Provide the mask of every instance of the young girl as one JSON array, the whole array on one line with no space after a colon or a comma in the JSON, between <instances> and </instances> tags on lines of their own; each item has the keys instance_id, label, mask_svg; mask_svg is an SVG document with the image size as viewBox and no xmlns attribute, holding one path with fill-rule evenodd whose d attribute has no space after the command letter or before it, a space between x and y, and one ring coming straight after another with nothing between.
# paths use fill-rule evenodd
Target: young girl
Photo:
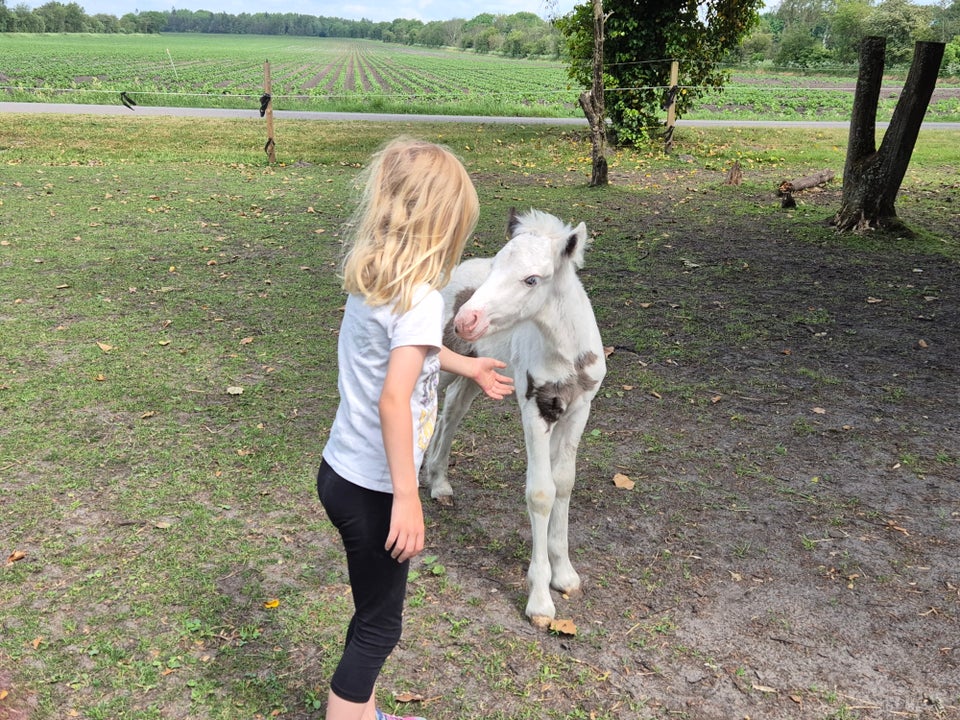
<instances>
[{"instance_id":1,"label":"young girl","mask_svg":"<svg viewBox=\"0 0 960 720\"><path fill-rule=\"evenodd\" d=\"M343 539L355 611L348 628L343 654L332 678L326 720L401 720L376 709L374 686L383 664L400 639L409 560L424 549L424 520L417 488L418 471L436 420L438 377L441 369L473 378L489 396L499 399L512 392L511 379L496 372L506 364L493 359L463 357L442 346L443 301L438 290L446 284L479 217L476 191L462 164L445 147L401 137L376 154L367 170L365 187L351 227L343 270L344 288L349 294L339 336L338 358L340 403L323 456L317 482L320 501Z\"/></svg>"}]
</instances>

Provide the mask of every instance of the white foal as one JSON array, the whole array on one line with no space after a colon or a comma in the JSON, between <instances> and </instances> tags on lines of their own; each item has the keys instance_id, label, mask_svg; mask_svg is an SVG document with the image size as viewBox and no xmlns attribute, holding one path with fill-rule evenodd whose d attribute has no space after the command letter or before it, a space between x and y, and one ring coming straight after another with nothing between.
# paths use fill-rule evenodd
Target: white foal
<instances>
[{"instance_id":1,"label":"white foal","mask_svg":"<svg viewBox=\"0 0 960 720\"><path fill-rule=\"evenodd\" d=\"M532 210L518 216L512 211L508 223L508 242L494 258L468 260L459 266L445 292L448 321L445 344L461 353L495 357L508 363L507 373L513 376L521 412L527 456L526 499L532 529L532 552L528 575L529 595L525 613L535 625L544 626L556 615L549 587L568 593L579 590L581 580L570 562L568 550L568 512L575 479L577 451L593 400L606 371L604 350L592 307L577 274L583 263L588 234L583 223L573 228L550 214ZM441 382L446 387L443 412L425 460L426 476L432 497L442 502L453 499L446 471L454 433L481 388L465 378L446 375Z\"/></svg>"}]
</instances>

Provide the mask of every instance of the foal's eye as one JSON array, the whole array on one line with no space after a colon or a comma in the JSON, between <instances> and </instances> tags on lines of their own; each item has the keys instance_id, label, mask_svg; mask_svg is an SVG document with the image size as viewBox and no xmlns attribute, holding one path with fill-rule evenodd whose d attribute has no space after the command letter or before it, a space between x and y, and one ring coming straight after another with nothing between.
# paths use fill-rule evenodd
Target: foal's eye
<instances>
[{"instance_id":1,"label":"foal's eye","mask_svg":"<svg viewBox=\"0 0 960 720\"><path fill-rule=\"evenodd\" d=\"M539 276L533 275L527 277L522 281L529 287L533 287L537 285L539 281Z\"/></svg>"}]
</instances>

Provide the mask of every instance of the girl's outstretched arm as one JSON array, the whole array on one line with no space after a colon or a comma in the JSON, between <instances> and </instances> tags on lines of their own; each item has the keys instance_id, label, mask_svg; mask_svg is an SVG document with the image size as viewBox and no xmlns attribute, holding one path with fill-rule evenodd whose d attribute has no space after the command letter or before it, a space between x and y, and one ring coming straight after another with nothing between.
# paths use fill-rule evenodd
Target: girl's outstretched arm
<instances>
[{"instance_id":1,"label":"girl's outstretched arm","mask_svg":"<svg viewBox=\"0 0 960 720\"><path fill-rule=\"evenodd\" d=\"M442 347L439 356L442 370L469 378L478 384L489 397L498 400L502 399L513 392L513 380L509 377L498 373L497 369L506 368L506 363L496 359L487 357L474 358L458 354L446 347Z\"/></svg>"}]
</instances>

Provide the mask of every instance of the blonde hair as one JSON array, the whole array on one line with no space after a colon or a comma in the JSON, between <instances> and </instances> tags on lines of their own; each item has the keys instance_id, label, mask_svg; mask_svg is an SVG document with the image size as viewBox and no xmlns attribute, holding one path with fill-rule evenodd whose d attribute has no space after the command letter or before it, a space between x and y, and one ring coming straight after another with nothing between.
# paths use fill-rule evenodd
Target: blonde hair
<instances>
[{"instance_id":1,"label":"blonde hair","mask_svg":"<svg viewBox=\"0 0 960 720\"><path fill-rule=\"evenodd\" d=\"M394 303L394 312L403 313L412 307L417 287L423 285L438 289L446 285L478 220L479 206L476 191L463 165L446 147L401 136L392 141L377 153L362 176L365 182L360 202L348 229L347 252L342 265L344 290L363 296L368 304L376 306Z\"/></svg>"}]
</instances>

